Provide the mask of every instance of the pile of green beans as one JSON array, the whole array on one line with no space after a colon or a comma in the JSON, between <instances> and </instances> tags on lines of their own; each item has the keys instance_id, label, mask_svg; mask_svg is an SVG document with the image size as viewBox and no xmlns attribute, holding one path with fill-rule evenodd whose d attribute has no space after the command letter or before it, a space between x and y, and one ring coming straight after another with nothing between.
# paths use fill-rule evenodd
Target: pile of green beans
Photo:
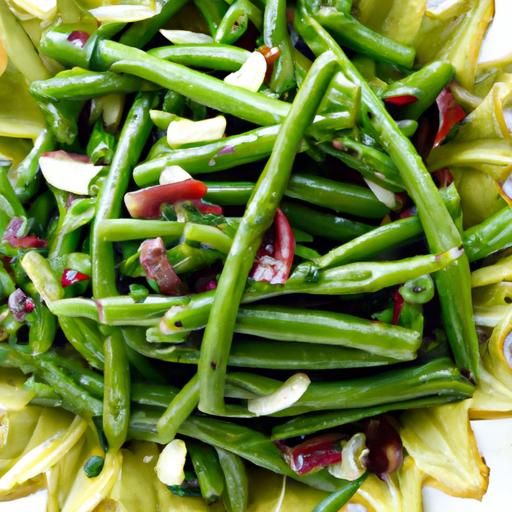
<instances>
[{"instance_id":1,"label":"pile of green beans","mask_svg":"<svg viewBox=\"0 0 512 512\"><path fill-rule=\"evenodd\" d=\"M164 0L157 16L129 24L105 24L93 32L89 24L51 24L41 37L40 52L68 68L49 79L32 81L29 91L41 107L47 123L23 161L10 169L0 168L0 342L0 367L18 369L26 375L33 404L63 408L94 421L111 451L118 451L131 439L166 444L183 435L199 490L208 505L223 499L227 511L246 511L250 485L245 468L252 464L331 493L316 510L337 511L359 488L367 474L351 482L336 479L324 468L300 477L274 442L333 431L352 432L365 418L470 398L479 375L479 354L471 304L470 265L512 245L512 210L507 206L471 228L462 231L461 204L455 183L438 189L411 140L420 120L452 78L454 69L446 62L433 62L414 72L415 50L366 28L352 13L350 0L332 2L268 0ZM82 197L47 183L38 168L41 156L76 159L76 153L102 167ZM182 7L191 5L213 41L160 46L159 29L175 22ZM165 132L175 121L199 121L219 115L227 117L226 136L170 145ZM294 372L307 373L311 383L297 400L261 419L252 412L251 401L279 393ZM129 198L172 190L195 185L207 188L204 197L163 198L157 214L133 214ZM222 80L229 73L237 72L254 51L265 55L268 70L258 92ZM375 61L395 74L376 92L341 48ZM397 113L381 99L405 94L417 99ZM183 167L191 179L158 185L173 165ZM442 330L447 334L434 349L424 341Z\"/></svg>"}]
</instances>

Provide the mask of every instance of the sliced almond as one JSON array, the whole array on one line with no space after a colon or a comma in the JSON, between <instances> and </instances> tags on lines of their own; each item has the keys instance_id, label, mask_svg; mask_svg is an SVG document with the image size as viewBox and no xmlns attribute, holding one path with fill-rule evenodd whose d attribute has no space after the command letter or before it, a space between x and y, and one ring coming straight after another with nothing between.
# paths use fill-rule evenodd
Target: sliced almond
<instances>
[{"instance_id":1,"label":"sliced almond","mask_svg":"<svg viewBox=\"0 0 512 512\"><path fill-rule=\"evenodd\" d=\"M255 92L259 90L264 81L267 70L267 63L263 54L258 51L254 51L248 58L247 61L243 64L239 70L226 76L224 82Z\"/></svg>"},{"instance_id":2,"label":"sliced almond","mask_svg":"<svg viewBox=\"0 0 512 512\"><path fill-rule=\"evenodd\" d=\"M172 121L169 125L167 132L167 139L168 143L171 147L186 144L198 142L212 141L217 140L223 137L226 127L226 118L220 115L216 117L199 121L193 121L185 119L176 121Z\"/></svg>"}]
</instances>

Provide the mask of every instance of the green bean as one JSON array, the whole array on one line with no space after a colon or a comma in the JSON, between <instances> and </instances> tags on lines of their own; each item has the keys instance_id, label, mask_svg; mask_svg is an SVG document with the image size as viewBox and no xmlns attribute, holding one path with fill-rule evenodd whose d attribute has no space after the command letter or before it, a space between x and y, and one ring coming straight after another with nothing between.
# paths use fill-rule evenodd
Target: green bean
<instances>
[{"instance_id":1,"label":"green bean","mask_svg":"<svg viewBox=\"0 0 512 512\"><path fill-rule=\"evenodd\" d=\"M52 189L57 204L59 216L58 220L54 228L50 233L48 243L48 257L51 259L69 254L77 249L80 239L80 230L75 230L69 231L66 227L66 217L72 210L73 206L69 207L67 203L69 199L69 194L57 189Z\"/></svg>"},{"instance_id":2,"label":"green bean","mask_svg":"<svg viewBox=\"0 0 512 512\"><path fill-rule=\"evenodd\" d=\"M54 77L50 79L32 82L30 86L30 91L37 99L49 101L75 100L88 100L93 98L111 93L131 93L141 90L142 82L137 78L125 75L119 75L110 71L104 72L95 72L82 69L72 69L58 74Z\"/></svg>"},{"instance_id":3,"label":"green bean","mask_svg":"<svg viewBox=\"0 0 512 512\"><path fill-rule=\"evenodd\" d=\"M265 45L269 48L279 47L279 56L277 60L274 64L270 84L271 89L275 91L278 95L281 95L295 86L294 63L292 52L292 46L288 30L288 25L286 9L287 5L285 0L267 0L264 12L263 37Z\"/></svg>"},{"instance_id":4,"label":"green bean","mask_svg":"<svg viewBox=\"0 0 512 512\"><path fill-rule=\"evenodd\" d=\"M97 120L93 128L87 147L87 153L93 163L95 164L99 163L103 165L109 165L112 161L114 154L116 142L114 135L106 131L105 131L102 120Z\"/></svg>"},{"instance_id":5,"label":"green bean","mask_svg":"<svg viewBox=\"0 0 512 512\"><path fill-rule=\"evenodd\" d=\"M54 365L62 371L63 371L79 385L83 387L90 395L96 398L102 399L104 389L103 376L85 367L81 360L75 359L71 357L58 354L54 351L49 351L44 354L39 356L41 359Z\"/></svg>"},{"instance_id":6,"label":"green bean","mask_svg":"<svg viewBox=\"0 0 512 512\"><path fill-rule=\"evenodd\" d=\"M404 67L411 68L414 62L415 56L415 52L413 48L399 43L370 29L362 24L351 15L332 9L324 8L313 14L318 22L328 29L334 36L338 42L356 51L369 56L375 59L399 65Z\"/></svg>"},{"instance_id":7,"label":"green bean","mask_svg":"<svg viewBox=\"0 0 512 512\"><path fill-rule=\"evenodd\" d=\"M254 182L217 182L205 181L204 183L207 185L208 189L205 199L219 205L226 206L241 206L246 204L249 199L254 188Z\"/></svg>"},{"instance_id":8,"label":"green bean","mask_svg":"<svg viewBox=\"0 0 512 512\"><path fill-rule=\"evenodd\" d=\"M166 60L187 66L230 72L237 71L245 62L251 53L241 48L235 46L219 44L192 44L190 45L179 45L156 48L149 51L148 54L161 59Z\"/></svg>"},{"instance_id":9,"label":"green bean","mask_svg":"<svg viewBox=\"0 0 512 512\"><path fill-rule=\"evenodd\" d=\"M103 347L103 340L95 323L85 318L75 318L60 316L58 318L60 327L69 342L78 353L94 368L102 371L104 362Z\"/></svg>"},{"instance_id":10,"label":"green bean","mask_svg":"<svg viewBox=\"0 0 512 512\"><path fill-rule=\"evenodd\" d=\"M290 416L322 410L343 409L349 409L373 406L425 397L431 395L452 395L456 394L470 396L474 389L471 383L461 375L448 358L442 358L417 366L406 368L389 370L367 377L354 378L341 381L313 382L302 396L293 406L275 414L275 416ZM251 374L237 373L236 377L242 388L263 396L272 393L283 384L279 381L269 378ZM232 375L230 379L236 376Z\"/></svg>"},{"instance_id":11,"label":"green bean","mask_svg":"<svg viewBox=\"0 0 512 512\"><path fill-rule=\"evenodd\" d=\"M291 201L282 201L281 208L293 227L304 231L313 235L329 239L343 242L347 241L371 231L375 227L360 222L351 220L314 209L309 207L302 203Z\"/></svg>"},{"instance_id":12,"label":"green bean","mask_svg":"<svg viewBox=\"0 0 512 512\"><path fill-rule=\"evenodd\" d=\"M186 100L184 96L171 90L168 90L165 95L162 103L162 107L163 111L177 115L182 115L186 104Z\"/></svg>"},{"instance_id":13,"label":"green bean","mask_svg":"<svg viewBox=\"0 0 512 512\"><path fill-rule=\"evenodd\" d=\"M429 302L433 298L435 291L434 283L429 275L424 275L406 282L399 289L399 293L408 304L423 304Z\"/></svg>"},{"instance_id":14,"label":"green bean","mask_svg":"<svg viewBox=\"0 0 512 512\"><path fill-rule=\"evenodd\" d=\"M124 193L127 189L130 177L129 173L139 158L151 129L151 122L149 118L149 111L153 105L155 96L150 93L142 93L136 98L125 122L107 178L100 192L95 218L92 230L91 249L93 295L98 298L117 294L113 250L111 244L100 239L99 225L103 220L118 217L120 212Z\"/></svg>"},{"instance_id":15,"label":"green bean","mask_svg":"<svg viewBox=\"0 0 512 512\"><path fill-rule=\"evenodd\" d=\"M17 196L14 189L9 180L7 170L4 168L0 168L0 192L7 201L8 202L13 215L12 216L22 217L26 217L25 209L21 203L20 199Z\"/></svg>"},{"instance_id":16,"label":"green bean","mask_svg":"<svg viewBox=\"0 0 512 512\"><path fill-rule=\"evenodd\" d=\"M169 343L173 344L186 342L188 339L188 333L184 332L167 334L162 332L158 327L151 327L146 330L146 340L151 343Z\"/></svg>"},{"instance_id":17,"label":"green bean","mask_svg":"<svg viewBox=\"0 0 512 512\"><path fill-rule=\"evenodd\" d=\"M2 261L0 261L0 298L7 298L10 294L14 292L16 288L14 280L6 269Z\"/></svg>"},{"instance_id":18,"label":"green bean","mask_svg":"<svg viewBox=\"0 0 512 512\"><path fill-rule=\"evenodd\" d=\"M128 296L119 296L109 297L95 301L90 299L74 298L53 301L49 306L52 313L59 317L86 318L109 326L126 325L153 325L157 323L163 313L171 307L181 305L188 301L187 296L178 297L150 296L142 302L138 303Z\"/></svg>"},{"instance_id":19,"label":"green bean","mask_svg":"<svg viewBox=\"0 0 512 512\"><path fill-rule=\"evenodd\" d=\"M165 1L159 13L152 17L132 24L120 38L121 43L139 48L144 46L157 34L158 30L168 22L187 2L187 0L165 0Z\"/></svg>"},{"instance_id":20,"label":"green bean","mask_svg":"<svg viewBox=\"0 0 512 512\"><path fill-rule=\"evenodd\" d=\"M43 113L48 129L58 142L62 144L72 145L75 141L78 135L78 117L83 106L81 102L73 102L63 101L56 103L42 100L38 104Z\"/></svg>"},{"instance_id":21,"label":"green bean","mask_svg":"<svg viewBox=\"0 0 512 512\"><path fill-rule=\"evenodd\" d=\"M359 293L374 292L384 288L396 285L428 273L436 272L450 264L461 255L461 251L456 250L436 256L432 255L414 257L396 261L380 262L358 262L320 271L312 265L304 265L297 268L284 285L273 285L263 282L249 282L242 299L242 303L249 303L268 298L285 294L302 293L333 295L345 295ZM170 330L176 331L182 328L187 330L200 328L206 325L215 294L211 292L203 292L192 297L168 311L163 320L163 324Z\"/></svg>"},{"instance_id":22,"label":"green bean","mask_svg":"<svg viewBox=\"0 0 512 512\"><path fill-rule=\"evenodd\" d=\"M340 137L335 139L335 143L324 143L319 146L325 153L338 159L346 165L358 171L365 178L375 182L392 191L397 192L404 190L404 186L397 169L392 160L386 154L379 150L356 141L348 137Z\"/></svg>"},{"instance_id":23,"label":"green bean","mask_svg":"<svg viewBox=\"0 0 512 512\"><path fill-rule=\"evenodd\" d=\"M12 218L12 211L10 206L7 200L0 194L0 207L1 205L0 214L0 230L4 231L9 224Z\"/></svg>"},{"instance_id":24,"label":"green bean","mask_svg":"<svg viewBox=\"0 0 512 512\"><path fill-rule=\"evenodd\" d=\"M24 373L32 372L50 385L72 412L88 417L101 415L102 407L101 401L89 395L86 390L67 375L52 361L44 357L32 357L29 352L30 348L2 343L0 346L0 366L5 367L13 367L21 369Z\"/></svg>"},{"instance_id":25,"label":"green bean","mask_svg":"<svg viewBox=\"0 0 512 512\"><path fill-rule=\"evenodd\" d=\"M286 439L316 433L323 430L333 429L345 425L357 422L363 419L397 410L404 410L431 407L463 400L467 395L467 391L459 391L457 382L456 385L451 387L447 387L444 394L440 395L433 394L430 396L368 407L315 413L299 416L274 427L272 430L272 439L276 440L281 439Z\"/></svg>"},{"instance_id":26,"label":"green bean","mask_svg":"<svg viewBox=\"0 0 512 512\"><path fill-rule=\"evenodd\" d=\"M232 243L232 239L216 227L193 223L187 223L183 232L183 236L185 243L192 245L200 244L212 249L216 250L224 254L228 254Z\"/></svg>"},{"instance_id":27,"label":"green bean","mask_svg":"<svg viewBox=\"0 0 512 512\"><path fill-rule=\"evenodd\" d=\"M289 108L288 104L248 90L224 82L216 78L168 61L163 61L134 48L130 48L112 41L100 41L97 46L97 57L102 66L106 67L110 66L113 71L129 73L180 93L201 104L261 125L273 125L279 122L288 114Z\"/></svg>"},{"instance_id":28,"label":"green bean","mask_svg":"<svg viewBox=\"0 0 512 512\"><path fill-rule=\"evenodd\" d=\"M159 435L163 443L167 443L174 439L182 424L196 408L199 401L199 380L197 374L190 379L170 402L166 410L158 421L157 426Z\"/></svg>"},{"instance_id":29,"label":"green bean","mask_svg":"<svg viewBox=\"0 0 512 512\"><path fill-rule=\"evenodd\" d=\"M141 187L157 183L161 172L169 165L179 165L193 175L218 171L228 169L266 158L271 153L280 127L276 125L252 130L240 135L236 135L217 141L191 148L181 148L174 150L169 149L166 154L138 165L134 171L135 182Z\"/></svg>"},{"instance_id":30,"label":"green bean","mask_svg":"<svg viewBox=\"0 0 512 512\"><path fill-rule=\"evenodd\" d=\"M159 384L164 384L167 380L162 371L154 366L151 360L133 349L125 342L125 348L127 357L131 367L139 373L141 377L151 382L155 382ZM124 331L122 335L126 338ZM131 400L135 400L133 396Z\"/></svg>"},{"instance_id":31,"label":"green bean","mask_svg":"<svg viewBox=\"0 0 512 512\"><path fill-rule=\"evenodd\" d=\"M241 425L209 417L190 416L182 425L179 433L213 446L232 452L246 460L275 473L286 475L307 485L329 492L336 490L339 481L330 476L325 470L312 474L300 477L285 463L277 447L265 436L261 433ZM130 422L130 439L155 441L159 438L156 433L156 425L160 412L156 410L143 409L139 408L133 412Z\"/></svg>"},{"instance_id":32,"label":"green bean","mask_svg":"<svg viewBox=\"0 0 512 512\"><path fill-rule=\"evenodd\" d=\"M52 211L55 205L51 192L48 190L39 195L31 201L27 213L29 218L33 219L34 232L44 236L47 230L48 220L51 216ZM18 197L24 197L17 192Z\"/></svg>"},{"instance_id":33,"label":"green bean","mask_svg":"<svg viewBox=\"0 0 512 512\"><path fill-rule=\"evenodd\" d=\"M239 339L235 337L228 361L228 366L241 367L292 370L313 370L369 367L392 364L397 360L353 349L327 345L315 345L299 343L283 343L270 340L250 339ZM127 342L131 348L148 357L164 361L195 365L199 360L199 348L181 345L165 345L147 342L143 330L135 331L131 330Z\"/></svg>"},{"instance_id":34,"label":"green bean","mask_svg":"<svg viewBox=\"0 0 512 512\"><path fill-rule=\"evenodd\" d=\"M400 130L406 137L411 138L416 132L419 126L417 121L410 119L405 119L397 121L397 125Z\"/></svg>"},{"instance_id":35,"label":"green bean","mask_svg":"<svg viewBox=\"0 0 512 512\"><path fill-rule=\"evenodd\" d=\"M266 230L271 224L289 178L296 152L305 130L313 119L315 113L335 70L330 53L326 53L314 63L297 95L288 115L278 136L271 156L257 184L238 229L218 283L217 291L203 339L199 364L200 394L200 411L213 413L224 410L223 388L226 368L237 311L249 272L252 266L257 249Z\"/></svg>"},{"instance_id":36,"label":"green bean","mask_svg":"<svg viewBox=\"0 0 512 512\"><path fill-rule=\"evenodd\" d=\"M402 87L415 89L414 96L418 99L414 103L400 108L400 115L405 119L417 120L435 101L438 95L453 77L454 69L450 62L436 61L422 67L421 69L409 75L388 87L385 92L385 96L399 95Z\"/></svg>"},{"instance_id":37,"label":"green bean","mask_svg":"<svg viewBox=\"0 0 512 512\"><path fill-rule=\"evenodd\" d=\"M220 498L224 490L224 475L220 465L219 458L214 448L206 444L191 441L187 441L186 445L198 480L202 496L208 504L215 502Z\"/></svg>"},{"instance_id":38,"label":"green bean","mask_svg":"<svg viewBox=\"0 0 512 512\"><path fill-rule=\"evenodd\" d=\"M264 396L273 393L278 387L276 379L256 374L243 372L228 373L226 381L231 387L232 391L241 390L252 397Z\"/></svg>"},{"instance_id":39,"label":"green bean","mask_svg":"<svg viewBox=\"0 0 512 512\"><path fill-rule=\"evenodd\" d=\"M347 78L361 85L363 102L371 115L370 123L398 169L408 192L418 209L418 214L432 251L444 251L451 247L459 247L462 243L461 237L431 177L410 141L402 134L380 100L337 44L319 24L302 10L301 16L296 16L296 24L300 33L314 52L321 53L328 49L334 52L341 68ZM437 288L440 296L443 322L458 366L469 374L474 379L478 378L479 355L478 342L472 315L471 292L468 258L464 256L435 276Z\"/></svg>"},{"instance_id":40,"label":"green bean","mask_svg":"<svg viewBox=\"0 0 512 512\"><path fill-rule=\"evenodd\" d=\"M364 187L347 183L339 182L318 176L308 174L294 173L290 179L285 194L286 196L340 212L347 213L358 216L368 218L381 218L390 211L384 204L380 202L370 190Z\"/></svg>"},{"instance_id":41,"label":"green bean","mask_svg":"<svg viewBox=\"0 0 512 512\"><path fill-rule=\"evenodd\" d=\"M235 0L227 10L217 28L214 39L216 43L234 44L246 31L248 27L249 20L252 21L256 28L260 29L262 24L262 12L248 0Z\"/></svg>"},{"instance_id":42,"label":"green bean","mask_svg":"<svg viewBox=\"0 0 512 512\"><path fill-rule=\"evenodd\" d=\"M101 240L106 242L140 240L150 238L154 238L159 236L167 240L179 240L183 233L185 227L185 223L168 221L131 219L105 219L98 224L97 231Z\"/></svg>"},{"instance_id":43,"label":"green bean","mask_svg":"<svg viewBox=\"0 0 512 512\"><path fill-rule=\"evenodd\" d=\"M141 405L163 408L167 407L170 401L173 400L179 391L177 388L167 385L149 384L146 382L142 383L134 382L132 386L131 394L132 402Z\"/></svg>"},{"instance_id":44,"label":"green bean","mask_svg":"<svg viewBox=\"0 0 512 512\"><path fill-rule=\"evenodd\" d=\"M422 229L418 217L408 217L378 227L340 246L333 249L324 255L312 260L320 268L327 268L357 261L361 261L372 257L384 250L388 248L395 247L414 239L422 234Z\"/></svg>"},{"instance_id":45,"label":"green bean","mask_svg":"<svg viewBox=\"0 0 512 512\"><path fill-rule=\"evenodd\" d=\"M78 298L74 298L57 300L50 303L48 306L50 310L54 315L59 317L86 318L98 322L99 320L99 314L97 304L92 299Z\"/></svg>"},{"instance_id":46,"label":"green bean","mask_svg":"<svg viewBox=\"0 0 512 512\"><path fill-rule=\"evenodd\" d=\"M339 107L346 107L351 104L355 113L358 113L360 106L361 91L359 86L347 80L340 71L334 78L328 93L321 104L320 111L329 110L334 106ZM295 68L295 72L297 83L300 86L313 62L307 58L298 50L294 48L293 53Z\"/></svg>"},{"instance_id":47,"label":"green bean","mask_svg":"<svg viewBox=\"0 0 512 512\"><path fill-rule=\"evenodd\" d=\"M207 23L212 37L214 37L220 23L228 8L228 6L224 0L194 0L194 4L198 9Z\"/></svg>"},{"instance_id":48,"label":"green bean","mask_svg":"<svg viewBox=\"0 0 512 512\"><path fill-rule=\"evenodd\" d=\"M182 118L172 113L156 110L150 110L150 117L155 126L161 130L167 130L170 123L174 121L181 120Z\"/></svg>"},{"instance_id":49,"label":"green bean","mask_svg":"<svg viewBox=\"0 0 512 512\"><path fill-rule=\"evenodd\" d=\"M340 488L322 500L313 510L313 512L338 512L353 496L358 490L364 482L368 474L365 473L355 480L351 481L345 480L340 483Z\"/></svg>"},{"instance_id":50,"label":"green bean","mask_svg":"<svg viewBox=\"0 0 512 512\"><path fill-rule=\"evenodd\" d=\"M470 261L482 259L499 250L507 248L512 245L512 209L507 206L490 216L480 224L474 226L465 231L463 237L464 243L464 247Z\"/></svg>"},{"instance_id":51,"label":"green bean","mask_svg":"<svg viewBox=\"0 0 512 512\"><path fill-rule=\"evenodd\" d=\"M323 256L318 257L312 260L320 268L325 268L363 260L370 258L387 249L399 246L415 239L422 234L423 231L419 219L415 216L384 224L350 241L343 245L333 249ZM443 199L453 217L458 206L458 199L451 194L457 191L450 186L441 190ZM466 251L470 250L465 246Z\"/></svg>"},{"instance_id":52,"label":"green bean","mask_svg":"<svg viewBox=\"0 0 512 512\"><path fill-rule=\"evenodd\" d=\"M262 306L240 308L237 319L236 332L282 341L291 341L307 343L338 345L361 350L391 358L409 360L414 358L421 342L419 333L401 327L378 323L339 313L277 306L268 307Z\"/></svg>"},{"instance_id":53,"label":"green bean","mask_svg":"<svg viewBox=\"0 0 512 512\"><path fill-rule=\"evenodd\" d=\"M225 481L224 496L224 503L228 512L245 512L247 508L249 491L248 486L248 479L244 463L239 456L221 448L216 448L220 463L224 476Z\"/></svg>"},{"instance_id":54,"label":"green bean","mask_svg":"<svg viewBox=\"0 0 512 512\"><path fill-rule=\"evenodd\" d=\"M38 252L31 250L24 255L21 261L21 265L37 291L46 304L50 307L50 302L63 298L63 290L61 284L56 278L47 260Z\"/></svg>"},{"instance_id":55,"label":"green bean","mask_svg":"<svg viewBox=\"0 0 512 512\"><path fill-rule=\"evenodd\" d=\"M36 305L35 312L35 319L31 323L29 331L29 345L31 348L33 354L38 354L43 353L49 350L53 344L56 332L56 319L44 304L40 302Z\"/></svg>"},{"instance_id":56,"label":"green bean","mask_svg":"<svg viewBox=\"0 0 512 512\"><path fill-rule=\"evenodd\" d=\"M119 330L115 330L105 339L104 352L104 376L105 382L103 404L103 427L109 446L110 450L117 451L122 446L126 439L128 430L130 411L130 376L129 365L122 335Z\"/></svg>"},{"instance_id":57,"label":"green bean","mask_svg":"<svg viewBox=\"0 0 512 512\"><path fill-rule=\"evenodd\" d=\"M330 477L323 471L302 477L298 477L284 461L278 449L267 437L260 433L244 426L212 418L190 417L182 426L181 433L237 455L248 461L277 473L289 476L308 485L328 491L336 488L336 480Z\"/></svg>"}]
</instances>

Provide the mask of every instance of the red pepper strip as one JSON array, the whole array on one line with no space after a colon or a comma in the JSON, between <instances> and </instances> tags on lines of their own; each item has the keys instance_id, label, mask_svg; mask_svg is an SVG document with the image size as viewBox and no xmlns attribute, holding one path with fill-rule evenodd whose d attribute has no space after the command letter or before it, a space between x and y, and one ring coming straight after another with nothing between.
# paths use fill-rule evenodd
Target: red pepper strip
<instances>
[{"instance_id":1,"label":"red pepper strip","mask_svg":"<svg viewBox=\"0 0 512 512\"><path fill-rule=\"evenodd\" d=\"M279 207L276 212L275 221L276 238L275 243L274 257L285 265L281 274L275 277L272 283L284 284L288 278L291 270L295 253L295 237L287 217Z\"/></svg>"},{"instance_id":2,"label":"red pepper strip","mask_svg":"<svg viewBox=\"0 0 512 512\"><path fill-rule=\"evenodd\" d=\"M145 188L134 192L127 193L124 197L125 204L131 216L135 218L141 218L156 219L160 217L160 209L163 204L172 204L188 200L198 200L204 197L207 191L207 187L203 182L192 179L179 182Z\"/></svg>"},{"instance_id":3,"label":"red pepper strip","mask_svg":"<svg viewBox=\"0 0 512 512\"><path fill-rule=\"evenodd\" d=\"M456 101L449 88L444 88L438 96L436 102L439 112L439 127L434 142L434 147L440 145L450 132L452 128L466 117L466 113Z\"/></svg>"},{"instance_id":4,"label":"red pepper strip","mask_svg":"<svg viewBox=\"0 0 512 512\"><path fill-rule=\"evenodd\" d=\"M339 434L326 434L326 435L315 437L293 448L290 454L290 466L298 475L303 475L312 471L317 470L332 464L335 464L341 461L341 447L339 440L343 437Z\"/></svg>"},{"instance_id":5,"label":"red pepper strip","mask_svg":"<svg viewBox=\"0 0 512 512\"><path fill-rule=\"evenodd\" d=\"M159 237L154 239L150 239L143 242L140 247L140 255L139 260L145 271L147 278L155 281L159 289L162 294L174 296L184 294L186 291L184 284L174 270L168 259L165 247L162 238Z\"/></svg>"},{"instance_id":6,"label":"red pepper strip","mask_svg":"<svg viewBox=\"0 0 512 512\"><path fill-rule=\"evenodd\" d=\"M219 215L223 215L223 210L221 206L217 205L201 200L193 200L192 203L197 209L200 213L205 214Z\"/></svg>"},{"instance_id":7,"label":"red pepper strip","mask_svg":"<svg viewBox=\"0 0 512 512\"><path fill-rule=\"evenodd\" d=\"M380 476L391 473L399 468L403 460L403 451L401 438L389 420L385 417L379 417L381 418L371 419L366 422L365 434L366 436L366 445L369 450L367 465L368 470Z\"/></svg>"},{"instance_id":8,"label":"red pepper strip","mask_svg":"<svg viewBox=\"0 0 512 512\"><path fill-rule=\"evenodd\" d=\"M88 156L76 153L73 153L62 150L56 150L58 151L45 152L40 156L45 157L54 158L60 160L70 160L85 163L93 163Z\"/></svg>"},{"instance_id":9,"label":"red pepper strip","mask_svg":"<svg viewBox=\"0 0 512 512\"><path fill-rule=\"evenodd\" d=\"M413 95L409 95L404 95L392 96L386 97L384 98L384 102L392 105L399 106L405 106L416 102L419 99L415 96Z\"/></svg>"},{"instance_id":10,"label":"red pepper strip","mask_svg":"<svg viewBox=\"0 0 512 512\"><path fill-rule=\"evenodd\" d=\"M268 83L272 77L273 69L275 63L280 55L280 50L278 47L274 47L270 48L264 45L258 48L258 50L264 57L267 63L267 67L265 77L265 82Z\"/></svg>"},{"instance_id":11,"label":"red pepper strip","mask_svg":"<svg viewBox=\"0 0 512 512\"><path fill-rule=\"evenodd\" d=\"M404 305L404 300L398 290L396 290L393 294L393 301L394 305L393 310L392 324L394 325L398 325L400 315Z\"/></svg>"},{"instance_id":12,"label":"red pepper strip","mask_svg":"<svg viewBox=\"0 0 512 512\"><path fill-rule=\"evenodd\" d=\"M78 271L71 269L64 269L61 279L61 284L63 287L67 287L82 281L89 280L90 276L82 273Z\"/></svg>"},{"instance_id":13,"label":"red pepper strip","mask_svg":"<svg viewBox=\"0 0 512 512\"><path fill-rule=\"evenodd\" d=\"M20 237L18 234L24 223L23 219L19 217L13 217L6 228L2 239L14 248L43 248L47 247L47 242L34 235L29 235Z\"/></svg>"},{"instance_id":14,"label":"red pepper strip","mask_svg":"<svg viewBox=\"0 0 512 512\"><path fill-rule=\"evenodd\" d=\"M266 281L272 284L284 284L288 278L292 267L295 251L295 239L293 231L284 213L279 209L277 209L274 223L275 243L269 243L268 239L264 240L256 258L256 261L251 273L251 277L257 281Z\"/></svg>"}]
</instances>

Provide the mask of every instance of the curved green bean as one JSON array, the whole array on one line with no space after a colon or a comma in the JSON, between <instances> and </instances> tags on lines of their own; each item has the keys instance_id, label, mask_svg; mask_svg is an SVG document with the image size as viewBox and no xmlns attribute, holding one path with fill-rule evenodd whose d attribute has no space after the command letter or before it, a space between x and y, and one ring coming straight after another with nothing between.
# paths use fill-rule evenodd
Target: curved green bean
<instances>
[{"instance_id":1,"label":"curved green bean","mask_svg":"<svg viewBox=\"0 0 512 512\"><path fill-rule=\"evenodd\" d=\"M110 449L116 452L124 443L127 436L130 414L130 376L129 365L121 331L115 330L105 339L104 350L104 377L105 381L103 405L103 427Z\"/></svg>"}]
</instances>

